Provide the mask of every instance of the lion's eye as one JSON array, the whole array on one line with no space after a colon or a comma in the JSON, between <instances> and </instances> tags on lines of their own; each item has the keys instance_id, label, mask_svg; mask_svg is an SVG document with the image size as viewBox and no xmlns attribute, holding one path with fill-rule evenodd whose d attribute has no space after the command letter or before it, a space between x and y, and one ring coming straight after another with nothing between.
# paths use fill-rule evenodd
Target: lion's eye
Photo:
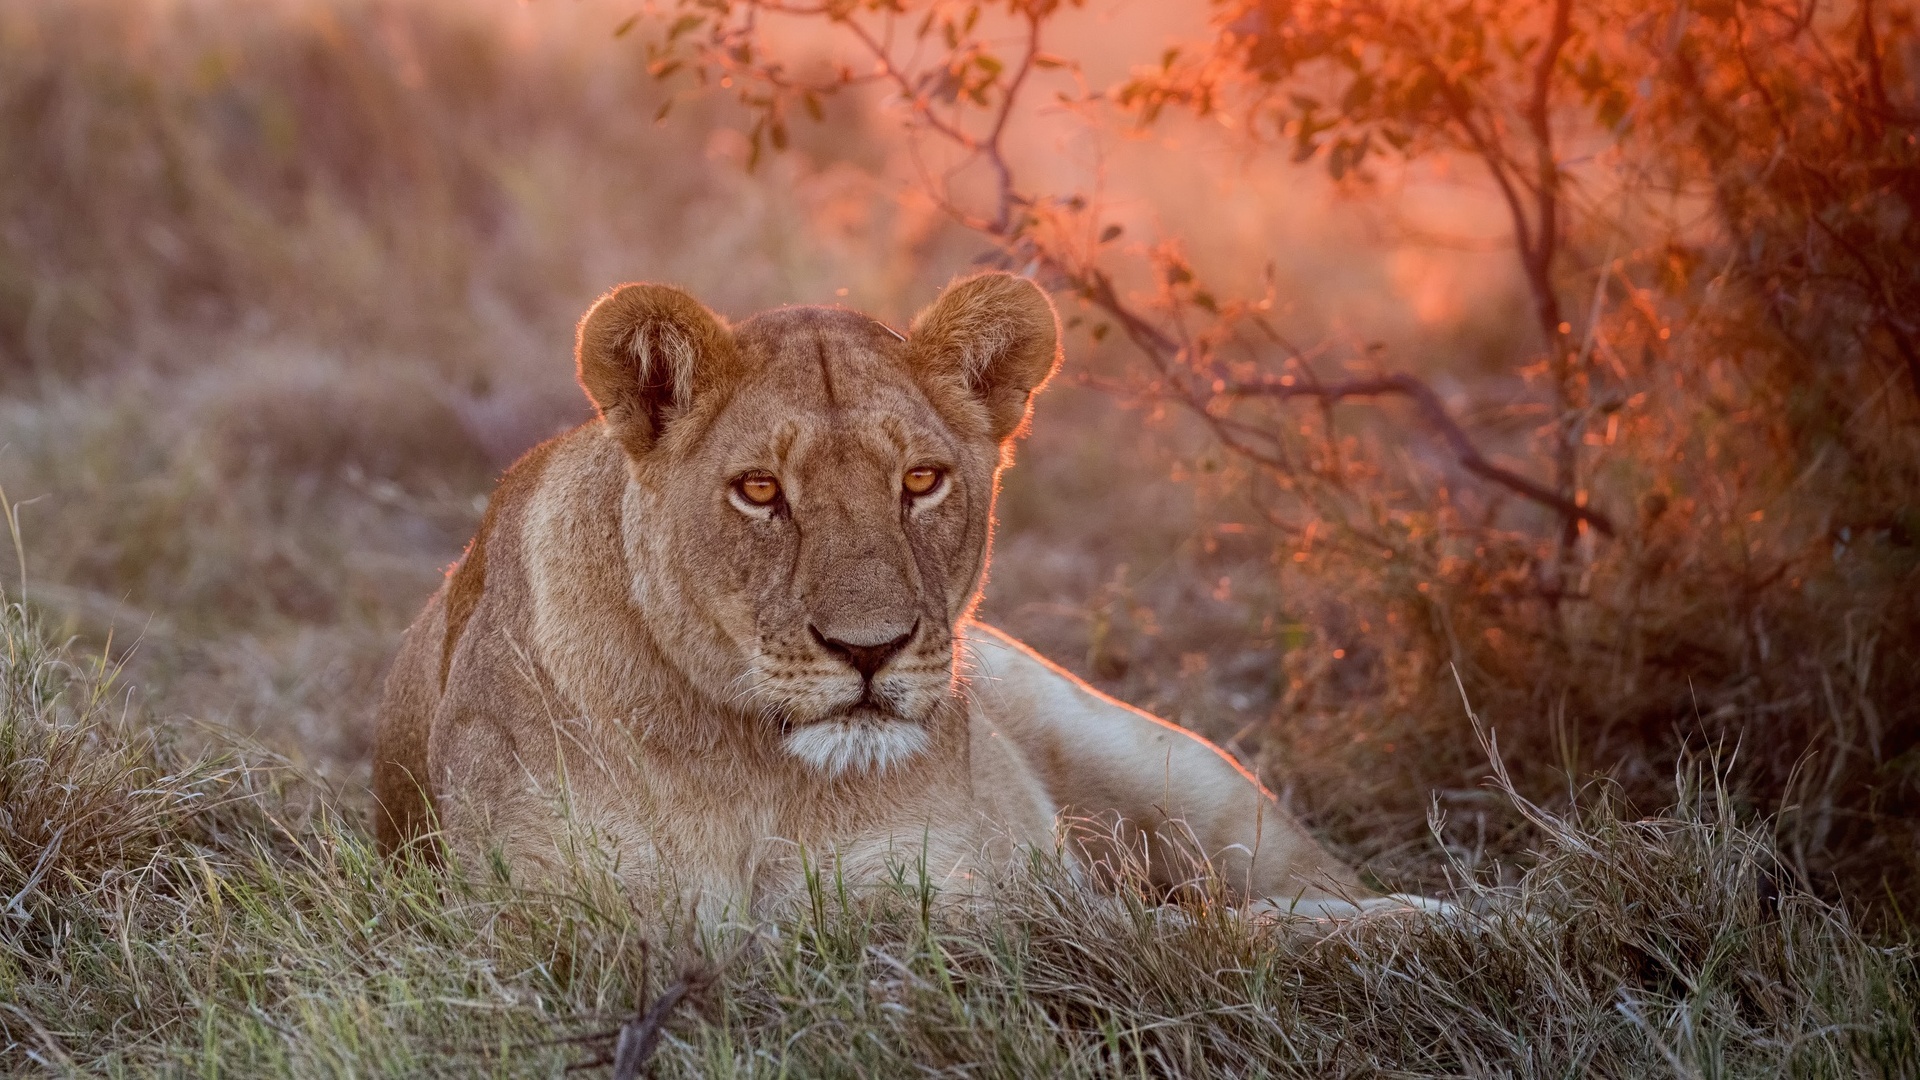
<instances>
[{"instance_id":1,"label":"lion's eye","mask_svg":"<svg viewBox=\"0 0 1920 1080\"><path fill-rule=\"evenodd\" d=\"M920 466L908 469L903 478L903 487L910 496L923 496L933 491L940 483L944 475L941 469L931 466Z\"/></svg>"},{"instance_id":2,"label":"lion's eye","mask_svg":"<svg viewBox=\"0 0 1920 1080\"><path fill-rule=\"evenodd\" d=\"M765 506L774 502L780 496L780 488L777 480L772 474L765 472L752 472L735 482L736 491L749 503L756 506Z\"/></svg>"}]
</instances>

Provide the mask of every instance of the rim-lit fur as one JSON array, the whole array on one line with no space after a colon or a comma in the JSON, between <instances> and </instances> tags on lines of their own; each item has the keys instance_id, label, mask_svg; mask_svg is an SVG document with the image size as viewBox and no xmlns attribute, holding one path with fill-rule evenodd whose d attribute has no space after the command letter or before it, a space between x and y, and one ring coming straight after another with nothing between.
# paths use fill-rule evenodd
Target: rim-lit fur
<instances>
[{"instance_id":1,"label":"rim-lit fur","mask_svg":"<svg viewBox=\"0 0 1920 1080\"><path fill-rule=\"evenodd\" d=\"M805 863L828 863L851 884L915 865L958 895L971 895L1035 846L1052 848L1065 825L1068 854L1093 870L1145 856L1168 889L1209 865L1241 896L1326 911L1367 895L1223 752L1178 728L1107 698L1015 642L968 619L987 567L995 488L1036 393L1058 365L1058 322L1045 295L1022 278L991 273L954 282L903 337L846 309L783 308L729 327L686 294L660 285L625 286L607 295L581 320L578 373L601 418L532 451L503 478L472 544L404 639L382 703L375 768L381 842L391 852L439 827L464 861L538 879L591 860L630 887L714 917L758 913L799 891ZM904 473L921 465L939 469L940 483L916 495L902 488ZM767 503L743 495L745 476L777 479L779 496Z\"/></svg>"}]
</instances>

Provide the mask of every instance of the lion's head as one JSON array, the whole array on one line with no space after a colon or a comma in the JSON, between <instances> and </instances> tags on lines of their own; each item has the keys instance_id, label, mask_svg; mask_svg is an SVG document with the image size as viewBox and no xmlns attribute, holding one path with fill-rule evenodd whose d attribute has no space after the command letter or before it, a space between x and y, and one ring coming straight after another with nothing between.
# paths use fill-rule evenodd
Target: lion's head
<instances>
[{"instance_id":1,"label":"lion's head","mask_svg":"<svg viewBox=\"0 0 1920 1080\"><path fill-rule=\"evenodd\" d=\"M631 477L623 515L633 600L670 661L738 722L762 726L786 751L830 774L883 769L924 749L955 681L955 628L973 602L985 572L998 474L1039 390L1059 363L1058 322L1046 294L1024 278L991 272L955 282L913 322L908 337L849 309L795 307L767 312L731 328L686 293L660 285L626 285L606 295L582 318L578 339L579 379L626 454Z\"/></svg>"}]
</instances>

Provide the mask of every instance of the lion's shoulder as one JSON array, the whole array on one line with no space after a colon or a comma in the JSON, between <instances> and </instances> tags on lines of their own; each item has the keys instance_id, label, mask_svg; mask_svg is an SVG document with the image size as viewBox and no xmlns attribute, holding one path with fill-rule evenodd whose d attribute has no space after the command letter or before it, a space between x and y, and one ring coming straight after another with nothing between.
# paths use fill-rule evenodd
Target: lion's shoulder
<instances>
[{"instance_id":1,"label":"lion's shoulder","mask_svg":"<svg viewBox=\"0 0 1920 1080\"><path fill-rule=\"evenodd\" d=\"M455 653L487 594L524 588L523 521L540 503L562 501L579 510L581 501L606 504L618 498L620 486L611 482L622 469L618 447L605 437L604 424L593 420L531 448L504 472L490 496L480 523L464 552L449 572L442 598L445 617L439 672L441 687L446 687Z\"/></svg>"}]
</instances>

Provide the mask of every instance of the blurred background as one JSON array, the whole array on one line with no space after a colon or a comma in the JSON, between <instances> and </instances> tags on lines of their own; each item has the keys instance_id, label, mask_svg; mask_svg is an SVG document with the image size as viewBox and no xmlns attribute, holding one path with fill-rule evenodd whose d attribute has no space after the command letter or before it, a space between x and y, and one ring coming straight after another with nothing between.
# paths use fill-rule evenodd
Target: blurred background
<instances>
[{"instance_id":1,"label":"blurred background","mask_svg":"<svg viewBox=\"0 0 1920 1080\"><path fill-rule=\"evenodd\" d=\"M1609 800L1655 814L1698 762L1732 777L1742 815L1775 822L1799 876L1896 923L1920 903L1920 381L1916 38L1911 8L1858 4L1807 16L1733 2L1685 23L1659 5L1577 11L1556 102L1558 222L1533 228L1564 238L1533 280L1490 160L1509 164L1526 199L1528 61L1555 32L1548 6L1107 3L927 6L935 101L993 109L1018 89L1003 149L1021 184L1016 218L991 220L994 188L887 84L850 67L842 23L801 16L752 28L763 51L742 56L741 8L569 0L5 0L0 3L0 484L16 509L24 558L0 568L0 588L124 664L127 710L248 733L365 805L373 705L398 636L472 533L494 478L527 447L588 417L569 358L575 319L600 292L624 280L673 281L734 319L780 303L844 303L901 326L954 274L998 264L1039 274L1071 323L1066 362L1007 478L984 616L1108 691L1223 742L1344 853L1396 888L1438 889L1454 865L1498 877L1525 863L1530 825L1494 792L1461 695L1464 687L1529 795L1552 806ZM1389 374L1413 375L1488 461L1605 514L1605 530L1485 480L1407 394L1297 402L1248 390ZM1395 61L1419 39L1450 50L1466 41L1438 85L1473 88L1466 127ZM806 105L746 91L772 44L837 90ZM1024 87L1009 84L1025 25L1045 25L1049 51ZM1541 289L1564 308L1563 340L1542 337ZM1143 346L1108 299L1173 343ZM1473 131L1517 149L1477 153Z\"/></svg>"}]
</instances>

